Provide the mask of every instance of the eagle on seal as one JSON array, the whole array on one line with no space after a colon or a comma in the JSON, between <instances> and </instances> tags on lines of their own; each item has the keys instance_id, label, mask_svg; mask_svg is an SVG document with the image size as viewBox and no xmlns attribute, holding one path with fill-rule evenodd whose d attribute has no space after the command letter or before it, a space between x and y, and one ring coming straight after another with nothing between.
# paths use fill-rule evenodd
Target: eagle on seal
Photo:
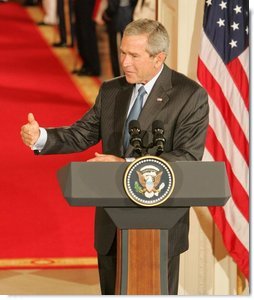
<instances>
[{"instance_id":1,"label":"eagle on seal","mask_svg":"<svg viewBox=\"0 0 254 300\"><path fill-rule=\"evenodd\" d=\"M160 185L159 188L157 188L161 180L161 177L163 173L162 171L156 172L154 170L150 170L143 173L139 171L136 171L138 176L139 182L143 188L140 192L145 195L148 199L149 198L153 197L155 195L157 196L158 194L165 185L163 184Z\"/></svg>"}]
</instances>

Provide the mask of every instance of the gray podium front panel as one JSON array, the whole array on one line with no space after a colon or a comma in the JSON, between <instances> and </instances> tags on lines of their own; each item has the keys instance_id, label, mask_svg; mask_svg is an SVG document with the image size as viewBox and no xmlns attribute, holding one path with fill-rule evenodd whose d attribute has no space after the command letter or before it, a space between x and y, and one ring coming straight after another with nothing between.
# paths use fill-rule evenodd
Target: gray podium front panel
<instances>
[{"instance_id":1,"label":"gray podium front panel","mask_svg":"<svg viewBox=\"0 0 254 300\"><path fill-rule=\"evenodd\" d=\"M64 196L70 205L75 206L117 207L137 207L139 206L130 200L124 190L123 181L125 171L130 163L116 163L80 162L73 162L58 171L58 179ZM230 191L224 163L222 162L207 162L186 161L182 162L175 162L170 163L175 175L175 188L169 199L163 203L158 207L179 207L202 206L222 206L226 203L230 196Z\"/></svg>"}]
</instances>

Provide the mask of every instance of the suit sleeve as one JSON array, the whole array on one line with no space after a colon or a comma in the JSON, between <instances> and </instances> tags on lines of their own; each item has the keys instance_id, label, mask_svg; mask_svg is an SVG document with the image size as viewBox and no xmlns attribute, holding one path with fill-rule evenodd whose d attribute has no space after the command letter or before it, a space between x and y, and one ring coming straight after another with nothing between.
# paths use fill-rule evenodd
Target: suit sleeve
<instances>
[{"instance_id":1,"label":"suit sleeve","mask_svg":"<svg viewBox=\"0 0 254 300\"><path fill-rule=\"evenodd\" d=\"M163 158L168 161L176 161L201 160L203 155L205 142L208 123L209 106L208 105L208 98L207 94L204 89L200 87L192 94L186 102L178 116L175 128L173 135L173 148L169 151L166 150L161 156Z\"/></svg>"},{"instance_id":2,"label":"suit sleeve","mask_svg":"<svg viewBox=\"0 0 254 300\"><path fill-rule=\"evenodd\" d=\"M55 128L46 128L48 137L47 136L47 141L43 149L39 154L62 154L69 153L80 152L96 144L100 141L100 127L101 105L101 92L99 92L94 106L79 120L72 125L71 126Z\"/></svg>"}]
</instances>

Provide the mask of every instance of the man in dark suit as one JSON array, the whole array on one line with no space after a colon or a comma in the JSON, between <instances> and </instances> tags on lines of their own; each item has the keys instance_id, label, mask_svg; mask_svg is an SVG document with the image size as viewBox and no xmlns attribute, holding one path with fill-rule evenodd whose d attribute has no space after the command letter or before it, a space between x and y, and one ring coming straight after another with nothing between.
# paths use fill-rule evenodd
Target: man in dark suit
<instances>
[{"instance_id":1,"label":"man in dark suit","mask_svg":"<svg viewBox=\"0 0 254 300\"><path fill-rule=\"evenodd\" d=\"M38 154L66 153L82 151L102 140L103 154L95 153L95 157L89 161L111 162L128 160L132 155L132 145L124 147L124 140L126 121L132 109L135 105L135 100L141 85L145 88L145 94L142 101L143 107L138 118L142 130L147 131L151 136L153 120L163 121L166 140L163 153L161 157L168 161L191 160L200 160L202 157L208 121L208 104L207 95L203 88L185 76L167 67L164 63L167 54L169 43L167 31L159 22L146 19L140 19L131 23L126 27L121 44L121 64L125 75L103 83L101 87L94 106L79 120L71 126L59 128L41 129L32 114L28 114L28 123L22 127L21 132L24 143L31 148L36 150ZM102 294L114 294L116 263L116 229L113 223L106 213L103 208L97 208L95 223L95 247L98 253L98 261ZM169 230L169 294L177 294L179 267L179 255L188 249L189 210L178 208L182 215L174 227Z\"/></svg>"},{"instance_id":2,"label":"man in dark suit","mask_svg":"<svg viewBox=\"0 0 254 300\"><path fill-rule=\"evenodd\" d=\"M137 0L108 0L108 5L103 14L102 17L105 22L107 26L108 37L109 39L110 57L112 69L114 76L120 76L121 72L120 71L118 51L118 32L122 38L124 29L128 23L130 23L133 19L133 15L135 7L137 3Z\"/></svg>"},{"instance_id":3,"label":"man in dark suit","mask_svg":"<svg viewBox=\"0 0 254 300\"><path fill-rule=\"evenodd\" d=\"M73 0L57 0L57 13L59 22L58 24L58 28L60 41L52 44L53 47L63 47L61 48L69 47L73 47L74 43L74 27L73 6Z\"/></svg>"},{"instance_id":4,"label":"man in dark suit","mask_svg":"<svg viewBox=\"0 0 254 300\"><path fill-rule=\"evenodd\" d=\"M74 70L73 73L79 76L100 76L101 70L99 55L97 40L96 28L96 24L92 17L95 6L95 0L74 0L74 7L76 35L77 44L78 52L82 61L82 65L80 69Z\"/></svg>"}]
</instances>

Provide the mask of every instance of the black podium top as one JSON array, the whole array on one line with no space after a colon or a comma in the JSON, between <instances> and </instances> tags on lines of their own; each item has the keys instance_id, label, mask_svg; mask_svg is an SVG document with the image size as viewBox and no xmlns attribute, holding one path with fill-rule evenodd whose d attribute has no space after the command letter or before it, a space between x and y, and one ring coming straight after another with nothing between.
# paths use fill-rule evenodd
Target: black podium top
<instances>
[{"instance_id":1,"label":"black podium top","mask_svg":"<svg viewBox=\"0 0 254 300\"><path fill-rule=\"evenodd\" d=\"M124 173L130 163L125 162L121 163L116 162L112 163L86 162L72 162L58 171L58 179L64 196L71 206L82 206L111 207L138 207L138 205L128 198L125 192L123 183ZM223 206L227 201L231 195L224 163L222 162L210 162L183 161L169 163L175 174L175 188L169 199L162 203L157 207L179 207L202 206Z\"/></svg>"}]
</instances>

